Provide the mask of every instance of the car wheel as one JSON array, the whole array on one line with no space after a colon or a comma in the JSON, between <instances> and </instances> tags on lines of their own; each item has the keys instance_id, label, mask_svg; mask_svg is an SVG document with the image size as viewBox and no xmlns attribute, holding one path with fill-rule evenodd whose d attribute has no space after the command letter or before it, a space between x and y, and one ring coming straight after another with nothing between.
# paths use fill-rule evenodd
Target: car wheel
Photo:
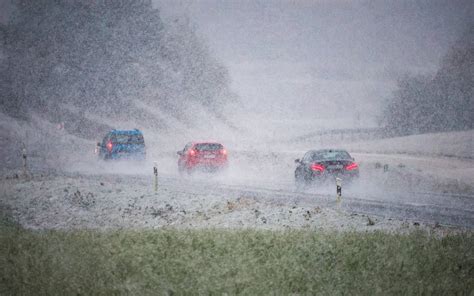
<instances>
[{"instance_id":1,"label":"car wheel","mask_svg":"<svg viewBox=\"0 0 474 296\"><path fill-rule=\"evenodd\" d=\"M308 184L308 183L304 175L300 170L296 170L295 173L295 182L296 188L298 191L302 191L305 190Z\"/></svg>"},{"instance_id":2,"label":"car wheel","mask_svg":"<svg viewBox=\"0 0 474 296\"><path fill-rule=\"evenodd\" d=\"M185 178L191 175L192 173L192 169L187 167L185 166L187 165L179 165L178 168L179 173L180 177Z\"/></svg>"}]
</instances>

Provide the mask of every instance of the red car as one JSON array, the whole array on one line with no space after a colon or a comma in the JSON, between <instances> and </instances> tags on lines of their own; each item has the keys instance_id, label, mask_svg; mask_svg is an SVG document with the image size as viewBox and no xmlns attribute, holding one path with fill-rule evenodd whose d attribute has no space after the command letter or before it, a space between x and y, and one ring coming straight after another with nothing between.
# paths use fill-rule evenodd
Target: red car
<instances>
[{"instance_id":1,"label":"red car","mask_svg":"<svg viewBox=\"0 0 474 296\"><path fill-rule=\"evenodd\" d=\"M198 169L212 172L224 169L226 168L228 163L227 156L227 151L222 144L214 142L190 142L185 146L183 150L176 153L179 155L178 164L179 173L185 172L190 173Z\"/></svg>"}]
</instances>

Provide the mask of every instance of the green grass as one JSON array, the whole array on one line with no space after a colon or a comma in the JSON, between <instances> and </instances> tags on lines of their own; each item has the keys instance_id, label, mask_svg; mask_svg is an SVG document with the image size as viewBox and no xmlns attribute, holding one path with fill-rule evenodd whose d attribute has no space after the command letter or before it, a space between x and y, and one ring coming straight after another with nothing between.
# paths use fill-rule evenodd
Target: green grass
<instances>
[{"instance_id":1,"label":"green grass","mask_svg":"<svg viewBox=\"0 0 474 296\"><path fill-rule=\"evenodd\" d=\"M268 231L182 230L136 231L126 230L106 232L90 231L29 231L4 223L0 228L0 295L57 295L124 294L137 295L178 294L277 294L346 294L357 295L470 294L474 289L474 238L472 234L463 234L437 238L421 233L405 235L380 233L338 233L310 231Z\"/></svg>"}]
</instances>

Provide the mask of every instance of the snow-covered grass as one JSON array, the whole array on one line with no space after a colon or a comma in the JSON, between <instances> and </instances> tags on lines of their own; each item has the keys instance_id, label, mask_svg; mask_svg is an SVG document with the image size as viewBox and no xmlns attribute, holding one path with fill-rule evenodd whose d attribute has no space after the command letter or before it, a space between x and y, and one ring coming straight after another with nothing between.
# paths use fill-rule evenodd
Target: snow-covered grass
<instances>
[{"instance_id":1,"label":"snow-covered grass","mask_svg":"<svg viewBox=\"0 0 474 296\"><path fill-rule=\"evenodd\" d=\"M80 163L89 162L93 159L93 154L95 146L95 141L83 139L68 133L64 130L58 129L56 125L33 114L29 121L20 121L0 113L0 147L1 151L0 158L5 166L0 169L19 169L22 165L22 149L25 148L28 158L28 163L30 167L60 170L73 167Z\"/></svg>"},{"instance_id":2,"label":"snow-covered grass","mask_svg":"<svg viewBox=\"0 0 474 296\"><path fill-rule=\"evenodd\" d=\"M0 181L2 200L0 200L1 212L8 212L24 227L34 229L64 229L155 228L170 227L187 229L216 227L225 228L287 229L316 228L346 230L372 231L377 229L408 230L403 221L397 220L389 221L380 221L373 225L367 226L367 217L349 215L324 206L320 202L302 203L296 199L276 201L272 199L272 194L264 191L258 194L263 198L258 198L239 188L200 179L174 181L173 179L160 178L157 192L153 192L153 178L140 175L133 175L133 166L128 166L131 175L122 174L82 175L74 174L67 177L59 175L34 176L33 180L26 180L22 178L4 179Z\"/></svg>"},{"instance_id":3,"label":"snow-covered grass","mask_svg":"<svg viewBox=\"0 0 474 296\"><path fill-rule=\"evenodd\" d=\"M372 153L399 154L412 154L424 156L438 156L457 157L474 159L474 130L467 130L469 131L451 132L424 134L370 141L346 145L350 148L356 151Z\"/></svg>"},{"instance_id":4,"label":"snow-covered grass","mask_svg":"<svg viewBox=\"0 0 474 296\"><path fill-rule=\"evenodd\" d=\"M30 231L1 223L0 228L0 263L3 272L0 278L1 293L13 295L40 295L77 294L88 295L117 294L143 295L152 294L243 294L250 295L273 294L348 294L367 295L377 293L402 295L409 294L470 294L474 288L474 279L472 275L474 256L472 249L474 238L473 234L458 234L439 238L422 233L414 233L407 235L380 233L343 233L306 230L292 231L270 231L244 230L234 231L212 230L119 230L107 232L89 231L64 232L60 231Z\"/></svg>"}]
</instances>

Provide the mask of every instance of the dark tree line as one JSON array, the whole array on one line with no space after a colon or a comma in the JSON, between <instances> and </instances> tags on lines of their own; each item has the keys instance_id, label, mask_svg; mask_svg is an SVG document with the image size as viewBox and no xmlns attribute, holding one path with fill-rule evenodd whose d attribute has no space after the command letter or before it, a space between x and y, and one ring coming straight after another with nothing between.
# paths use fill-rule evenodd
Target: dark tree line
<instances>
[{"instance_id":1,"label":"dark tree line","mask_svg":"<svg viewBox=\"0 0 474 296\"><path fill-rule=\"evenodd\" d=\"M474 129L474 26L471 26L448 52L444 57L441 63L441 67L433 77L423 76L406 76L398 81L398 87L392 96L384 111L384 123L387 129L394 134L401 135L432 132L453 131Z\"/></svg>"},{"instance_id":2,"label":"dark tree line","mask_svg":"<svg viewBox=\"0 0 474 296\"><path fill-rule=\"evenodd\" d=\"M83 130L83 125L88 123L81 116L86 112L111 115L140 120L152 126L163 127L164 123L142 108L137 108L134 99L163 109L179 117L179 106L189 101L197 102L213 110L218 110L223 97L229 94L227 70L213 58L207 48L197 37L192 27L186 19L177 19L167 25L163 22L158 11L152 7L151 1L124 1L100 0L96 1L50 0L18 0L16 11L9 24L0 27L0 45L5 57L0 70L0 109L12 116L26 118L33 111L43 115L53 121L64 121L66 116L75 126L75 131Z\"/></svg>"}]
</instances>

